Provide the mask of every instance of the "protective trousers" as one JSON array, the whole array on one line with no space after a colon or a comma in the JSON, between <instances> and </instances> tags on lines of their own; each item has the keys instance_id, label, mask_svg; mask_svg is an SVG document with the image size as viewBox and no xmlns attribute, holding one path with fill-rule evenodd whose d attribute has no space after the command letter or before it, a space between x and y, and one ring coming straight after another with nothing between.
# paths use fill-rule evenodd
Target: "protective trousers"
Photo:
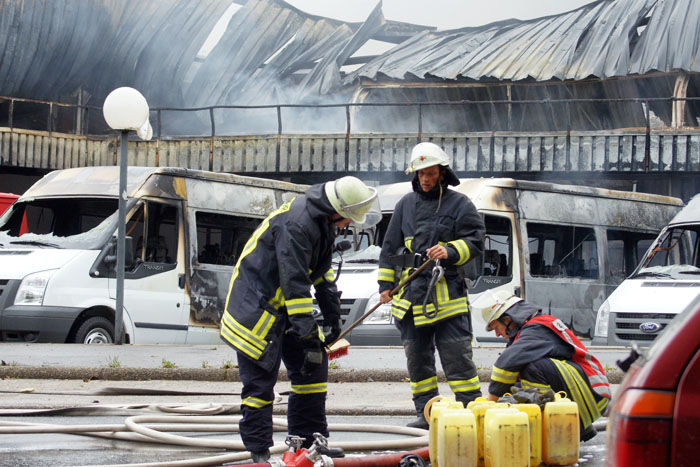
<instances>
[{"instance_id":1,"label":"protective trousers","mask_svg":"<svg viewBox=\"0 0 700 467\"><path fill-rule=\"evenodd\" d=\"M471 344L472 336L467 314L462 314L427 326L415 327L412 312L406 315L397 325L400 330L406 356L413 400L417 415L421 418L426 403L433 397L439 395L435 358L435 352L437 348L445 375L456 400L465 404L482 395L476 367L472 359L472 349Z\"/></svg>"},{"instance_id":2,"label":"protective trousers","mask_svg":"<svg viewBox=\"0 0 700 467\"><path fill-rule=\"evenodd\" d=\"M563 391L572 400L578 405L581 434L597 419L605 412L609 399L597 395L593 390L581 367L574 362L549 358L543 358L526 365L520 372L520 383L523 388L530 387L535 387L541 390L551 389L555 392Z\"/></svg>"},{"instance_id":3,"label":"protective trousers","mask_svg":"<svg viewBox=\"0 0 700 467\"><path fill-rule=\"evenodd\" d=\"M305 438L304 447L308 447L314 442L313 433L317 432L329 437L325 412L325 404L327 391L328 365L327 355L323 352L323 363L309 375L301 375L301 369L304 359L303 348L296 338L285 334L276 366L270 371L266 371L242 353L237 352L240 377L243 384L241 410L243 417L239 425L241 438L248 451L261 451L274 445L272 421L275 383L277 382L280 364L283 360L291 383L291 393L288 399L287 419L288 423L288 434Z\"/></svg>"}]
</instances>

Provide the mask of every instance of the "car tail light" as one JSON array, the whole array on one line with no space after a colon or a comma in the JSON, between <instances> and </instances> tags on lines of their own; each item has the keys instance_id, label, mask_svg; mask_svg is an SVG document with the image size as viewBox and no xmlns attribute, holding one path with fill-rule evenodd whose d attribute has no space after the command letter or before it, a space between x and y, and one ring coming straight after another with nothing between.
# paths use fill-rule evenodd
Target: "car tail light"
<instances>
[{"instance_id":1,"label":"car tail light","mask_svg":"<svg viewBox=\"0 0 700 467\"><path fill-rule=\"evenodd\" d=\"M671 392L636 389L628 389L614 402L608 426L606 465L611 466L661 467L669 465L669 456L672 439L672 423L675 393Z\"/></svg>"}]
</instances>

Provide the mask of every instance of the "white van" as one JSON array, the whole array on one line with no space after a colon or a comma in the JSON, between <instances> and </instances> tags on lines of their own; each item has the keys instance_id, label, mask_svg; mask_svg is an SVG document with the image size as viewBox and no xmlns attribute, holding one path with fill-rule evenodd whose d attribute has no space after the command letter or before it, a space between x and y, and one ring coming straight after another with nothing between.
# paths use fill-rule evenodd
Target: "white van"
<instances>
[{"instance_id":1,"label":"white van","mask_svg":"<svg viewBox=\"0 0 700 467\"><path fill-rule=\"evenodd\" d=\"M649 345L669 322L700 294L700 196L696 195L670 222L661 232L630 277L617 287L598 310L594 343L601 344L629 346L634 342L640 345Z\"/></svg>"},{"instance_id":2,"label":"white van","mask_svg":"<svg viewBox=\"0 0 700 467\"><path fill-rule=\"evenodd\" d=\"M305 187L271 180L176 168L129 167L127 175L126 269L124 284L123 335L126 343L220 343L218 324L223 311L232 269L246 241L262 219L288 199L303 192ZM19 342L63 342L86 343L113 342L116 298L115 252L118 207L119 167L90 167L54 171L39 180L0 217L0 340ZM20 229L26 221L27 234Z\"/></svg>"},{"instance_id":3,"label":"white van","mask_svg":"<svg viewBox=\"0 0 700 467\"><path fill-rule=\"evenodd\" d=\"M470 262L470 300L474 301L484 290L508 290L561 319L580 336L590 338L593 334L596 312L610 292L629 275L660 230L682 208L682 200L675 198L641 193L510 179L482 179L463 179L456 190L467 195L483 215L486 228L485 252L479 259ZM366 248L344 255L342 271L338 281L346 327L378 302L377 266L382 237L394 206L398 200L412 189L409 182L380 186L380 203L385 219L375 228L353 233ZM381 307L348 335L350 342L356 345L401 345L400 339L388 304ZM498 341L493 333L487 333L481 316L474 314L472 326L477 341Z\"/></svg>"}]
</instances>

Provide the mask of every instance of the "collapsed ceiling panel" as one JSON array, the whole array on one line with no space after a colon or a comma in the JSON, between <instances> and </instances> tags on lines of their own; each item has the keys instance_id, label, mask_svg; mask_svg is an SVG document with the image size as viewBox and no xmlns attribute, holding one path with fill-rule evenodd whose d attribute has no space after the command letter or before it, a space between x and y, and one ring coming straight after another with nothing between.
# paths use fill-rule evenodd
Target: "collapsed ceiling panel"
<instances>
[{"instance_id":1,"label":"collapsed ceiling panel","mask_svg":"<svg viewBox=\"0 0 700 467\"><path fill-rule=\"evenodd\" d=\"M666 71L677 70L700 71L700 65L696 59L700 39L700 3L693 0L600 0L566 13L525 21L509 20L474 28L445 31L427 31L415 36L371 61L346 77L345 83L349 85L360 79L376 80L417 80L434 79L471 81L578 80L594 77L602 79L633 74L642 74L653 70Z\"/></svg>"},{"instance_id":2,"label":"collapsed ceiling panel","mask_svg":"<svg viewBox=\"0 0 700 467\"><path fill-rule=\"evenodd\" d=\"M383 16L381 0L363 23L351 23L310 15L280 0L152 0L147 2L115 0L0 0L0 94L7 96L74 102L79 91L89 105L100 105L106 93L119 86L134 86L145 95L152 107L200 107L218 105L257 105L285 103L347 102L361 81L396 82L400 84L520 82L601 79L655 71L699 71L700 2L693 0L599 0L567 13L524 21L512 19L477 27L440 31L432 27L387 21ZM372 39L398 44L346 76L341 71L341 66L362 61L352 55ZM232 2L239 4L217 43L205 57L196 56Z\"/></svg>"},{"instance_id":3,"label":"collapsed ceiling panel","mask_svg":"<svg viewBox=\"0 0 700 467\"><path fill-rule=\"evenodd\" d=\"M110 0L0 0L0 66L0 79L3 95L37 99L69 101L79 91L102 99L115 87L127 85L144 91L153 106L179 102L181 84L199 49L218 19L227 8L227 3L219 0L156 0L145 2Z\"/></svg>"}]
</instances>

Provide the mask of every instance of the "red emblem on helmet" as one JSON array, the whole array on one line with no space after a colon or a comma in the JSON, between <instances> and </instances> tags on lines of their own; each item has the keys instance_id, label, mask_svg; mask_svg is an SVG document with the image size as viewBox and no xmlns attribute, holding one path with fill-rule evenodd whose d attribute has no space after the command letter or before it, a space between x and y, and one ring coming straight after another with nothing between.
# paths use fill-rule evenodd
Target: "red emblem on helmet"
<instances>
[{"instance_id":1,"label":"red emblem on helmet","mask_svg":"<svg viewBox=\"0 0 700 467\"><path fill-rule=\"evenodd\" d=\"M424 156L420 156L419 160L421 161L421 162L425 160L425 157Z\"/></svg>"}]
</instances>

